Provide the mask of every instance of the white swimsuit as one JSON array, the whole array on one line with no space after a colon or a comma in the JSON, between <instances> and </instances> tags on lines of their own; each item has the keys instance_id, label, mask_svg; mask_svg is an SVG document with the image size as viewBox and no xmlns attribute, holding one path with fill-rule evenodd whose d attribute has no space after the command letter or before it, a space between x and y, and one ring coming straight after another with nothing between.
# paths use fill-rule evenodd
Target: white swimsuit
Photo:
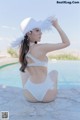
<instances>
[{"instance_id":1,"label":"white swimsuit","mask_svg":"<svg viewBox=\"0 0 80 120\"><path fill-rule=\"evenodd\" d=\"M27 89L35 98L36 99L39 101L42 101L44 97L46 94L46 93L49 89L53 89L53 82L50 77L51 76L47 75L46 80L44 82L36 84L32 82L28 79L24 87L24 89ZM29 53L28 53L26 57L28 56L29 57L35 62L33 63L31 63L27 65L28 67L33 66L45 66L46 68L47 64L47 60L45 63L45 61L41 61L34 57Z\"/></svg>"}]
</instances>

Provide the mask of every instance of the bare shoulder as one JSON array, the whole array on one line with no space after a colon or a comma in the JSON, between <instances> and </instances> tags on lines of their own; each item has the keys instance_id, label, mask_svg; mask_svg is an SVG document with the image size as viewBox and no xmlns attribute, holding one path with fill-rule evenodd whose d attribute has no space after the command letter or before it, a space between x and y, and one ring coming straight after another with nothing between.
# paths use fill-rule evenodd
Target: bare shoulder
<instances>
[{"instance_id":1,"label":"bare shoulder","mask_svg":"<svg viewBox=\"0 0 80 120\"><path fill-rule=\"evenodd\" d=\"M44 50L41 49L44 47L44 44L36 44L35 46L30 49L32 50L30 50L32 55L39 56L41 55L42 52L44 55Z\"/></svg>"},{"instance_id":2,"label":"bare shoulder","mask_svg":"<svg viewBox=\"0 0 80 120\"><path fill-rule=\"evenodd\" d=\"M67 47L69 45L62 43L46 43L42 44L38 44L37 47L37 48L45 54L52 51L61 49Z\"/></svg>"}]
</instances>

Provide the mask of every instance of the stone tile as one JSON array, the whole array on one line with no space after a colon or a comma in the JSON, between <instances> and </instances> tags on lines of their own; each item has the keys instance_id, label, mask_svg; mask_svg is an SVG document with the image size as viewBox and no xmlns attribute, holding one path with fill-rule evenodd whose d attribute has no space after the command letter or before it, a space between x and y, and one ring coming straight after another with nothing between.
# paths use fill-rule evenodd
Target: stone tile
<instances>
[{"instance_id":1,"label":"stone tile","mask_svg":"<svg viewBox=\"0 0 80 120\"><path fill-rule=\"evenodd\" d=\"M62 119L67 120L80 120L80 89L59 89L59 90L56 100L52 102L48 103L31 103L26 100L23 95L22 89L21 88L13 87L9 87L7 86L6 88L2 88L0 84L0 111L9 111L10 117L11 120L45 120L43 119L50 120L64 120Z\"/></svg>"}]
</instances>

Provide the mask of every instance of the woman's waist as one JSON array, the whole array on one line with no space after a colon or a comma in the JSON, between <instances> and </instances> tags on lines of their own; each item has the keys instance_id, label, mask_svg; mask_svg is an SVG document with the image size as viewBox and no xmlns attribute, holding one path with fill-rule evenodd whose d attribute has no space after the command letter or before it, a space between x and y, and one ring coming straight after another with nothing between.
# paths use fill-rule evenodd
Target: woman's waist
<instances>
[{"instance_id":1,"label":"woman's waist","mask_svg":"<svg viewBox=\"0 0 80 120\"><path fill-rule=\"evenodd\" d=\"M39 73L41 74L31 75L29 80L34 83L40 83L44 81L45 81L46 77L47 77L47 73L43 74Z\"/></svg>"},{"instance_id":2,"label":"woman's waist","mask_svg":"<svg viewBox=\"0 0 80 120\"><path fill-rule=\"evenodd\" d=\"M41 75L44 76L47 74L47 69L37 68L39 69L33 68L35 69L28 69L28 71L30 74L30 76L34 77L38 76L39 78Z\"/></svg>"}]
</instances>

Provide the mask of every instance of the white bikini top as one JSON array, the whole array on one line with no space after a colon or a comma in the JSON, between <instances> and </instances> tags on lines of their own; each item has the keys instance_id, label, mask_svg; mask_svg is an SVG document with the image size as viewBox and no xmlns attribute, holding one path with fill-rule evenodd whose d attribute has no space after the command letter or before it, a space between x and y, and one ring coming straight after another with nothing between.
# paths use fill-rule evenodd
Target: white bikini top
<instances>
[{"instance_id":1,"label":"white bikini top","mask_svg":"<svg viewBox=\"0 0 80 120\"><path fill-rule=\"evenodd\" d=\"M27 52L26 57L30 57L34 62L35 63L28 63L27 66L42 66L47 67L48 61L42 61L34 57L29 53L28 54Z\"/></svg>"}]
</instances>

